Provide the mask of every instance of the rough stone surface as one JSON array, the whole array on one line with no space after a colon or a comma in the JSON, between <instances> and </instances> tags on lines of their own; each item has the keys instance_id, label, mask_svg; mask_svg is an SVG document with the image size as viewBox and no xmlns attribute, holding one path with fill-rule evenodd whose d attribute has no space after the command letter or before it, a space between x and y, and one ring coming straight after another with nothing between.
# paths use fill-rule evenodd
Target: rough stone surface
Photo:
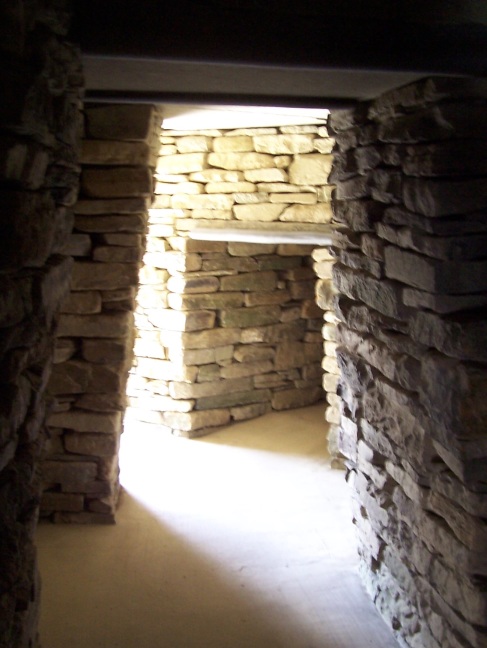
<instances>
[{"instance_id":1,"label":"rough stone surface","mask_svg":"<svg viewBox=\"0 0 487 648\"><path fill-rule=\"evenodd\" d=\"M315 303L315 278L310 257L313 246L213 242L187 239L187 231L201 224L232 221L243 227L262 227L286 214L280 226L327 223L332 215L329 204L331 189L320 171L318 185L308 175L305 185L287 183L289 170L299 157L310 157L308 161L313 169L329 166L329 157L316 152L315 140L322 138L315 126L309 130L253 129L240 133L221 131L216 135L193 132L170 134L171 141L164 141L157 166L156 202L160 208L151 210L144 272L148 274L147 289L141 288L138 295L136 357L129 384L130 418L162 425L186 436L199 436L224 423L260 415L271 408L274 395L279 408L285 407L277 393L286 389L286 406L299 406L323 398L321 387L323 346L320 334L323 313ZM170 274L158 287L147 268L164 268ZM321 282L331 285L331 271Z\"/></svg>"},{"instance_id":2,"label":"rough stone surface","mask_svg":"<svg viewBox=\"0 0 487 648\"><path fill-rule=\"evenodd\" d=\"M333 205L335 221L340 227L333 253L338 262L334 265L336 322L325 315L325 382L328 392L327 419L337 425L337 444L344 457L355 502L354 511L363 581L376 605L397 636L401 646L416 648L448 646L467 648L484 645L487 634L485 583L487 442L485 437L487 368L485 314L485 178L484 153L475 138L485 139L484 96L470 102L469 82L447 79L428 79L394 91L352 110L333 113L328 126L336 135L337 154L331 177L338 184ZM323 306L331 302L326 285L318 288Z\"/></svg>"}]
</instances>

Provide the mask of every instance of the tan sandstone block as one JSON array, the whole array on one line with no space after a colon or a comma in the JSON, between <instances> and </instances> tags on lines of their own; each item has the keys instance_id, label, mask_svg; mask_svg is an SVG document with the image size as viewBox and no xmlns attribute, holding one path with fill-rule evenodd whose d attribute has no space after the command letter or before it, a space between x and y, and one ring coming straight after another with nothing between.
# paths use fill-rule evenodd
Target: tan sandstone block
<instances>
[{"instance_id":1,"label":"tan sandstone block","mask_svg":"<svg viewBox=\"0 0 487 648\"><path fill-rule=\"evenodd\" d=\"M239 292L228 292L216 293L215 292L208 294L186 295L178 293L170 293L168 296L168 304L170 308L177 310L212 309L235 308L243 305L244 299L243 293Z\"/></svg>"},{"instance_id":2,"label":"tan sandstone block","mask_svg":"<svg viewBox=\"0 0 487 648\"><path fill-rule=\"evenodd\" d=\"M271 203L288 203L311 204L315 204L317 201L317 197L316 193L306 192L308 193L275 193L270 195L269 199Z\"/></svg>"},{"instance_id":3,"label":"tan sandstone block","mask_svg":"<svg viewBox=\"0 0 487 648\"><path fill-rule=\"evenodd\" d=\"M228 152L248 152L254 150L253 141L252 137L244 135L236 136L216 138L214 141L214 151L219 153Z\"/></svg>"},{"instance_id":4,"label":"tan sandstone block","mask_svg":"<svg viewBox=\"0 0 487 648\"><path fill-rule=\"evenodd\" d=\"M297 222L320 223L326 223L331 221L332 217L332 212L331 205L327 203L318 203L320 204L313 205L297 204L287 207L280 216L278 220L285 222Z\"/></svg>"},{"instance_id":5,"label":"tan sandstone block","mask_svg":"<svg viewBox=\"0 0 487 648\"><path fill-rule=\"evenodd\" d=\"M175 141L178 152L182 154L200 152L207 152L211 150L211 146L212 138L202 135L195 135L191 136L184 136L176 139Z\"/></svg>"},{"instance_id":6,"label":"tan sandstone block","mask_svg":"<svg viewBox=\"0 0 487 648\"><path fill-rule=\"evenodd\" d=\"M173 196L171 203L173 208L194 209L227 210L233 206L233 199L231 195L225 194L203 194L201 195L181 195Z\"/></svg>"},{"instance_id":7,"label":"tan sandstone block","mask_svg":"<svg viewBox=\"0 0 487 648\"><path fill-rule=\"evenodd\" d=\"M332 151L335 143L333 139L329 138L316 138L314 141L314 146L315 150L322 154L330 154Z\"/></svg>"},{"instance_id":8,"label":"tan sandstone block","mask_svg":"<svg viewBox=\"0 0 487 648\"><path fill-rule=\"evenodd\" d=\"M236 152L231 152L227 153L210 153L208 157L208 161L211 166L231 170L253 170L272 167L274 166L274 161L272 156L267 154L251 152L244 152L240 153Z\"/></svg>"},{"instance_id":9,"label":"tan sandstone block","mask_svg":"<svg viewBox=\"0 0 487 648\"><path fill-rule=\"evenodd\" d=\"M256 191L256 188L254 184L249 182L238 182L234 183L230 182L213 182L207 184L205 189L208 194L221 193L229 193L244 192L251 193Z\"/></svg>"},{"instance_id":10,"label":"tan sandstone block","mask_svg":"<svg viewBox=\"0 0 487 648\"><path fill-rule=\"evenodd\" d=\"M222 291L242 291L246 292L255 291L269 291L274 289L276 285L277 277L276 273L272 271L265 271L261 272L255 272L243 273L239 275L222 277L220 281Z\"/></svg>"},{"instance_id":11,"label":"tan sandstone block","mask_svg":"<svg viewBox=\"0 0 487 648\"><path fill-rule=\"evenodd\" d=\"M241 362L224 367L221 370L221 377L227 379L231 379L249 376L261 375L273 371L273 362L270 360L260 360L253 362Z\"/></svg>"},{"instance_id":12,"label":"tan sandstone block","mask_svg":"<svg viewBox=\"0 0 487 648\"><path fill-rule=\"evenodd\" d=\"M225 329L216 329L192 332L161 331L161 342L168 347L181 347L185 349L196 349L207 348L230 345L240 342L241 333L241 329L233 329L227 328Z\"/></svg>"},{"instance_id":13,"label":"tan sandstone block","mask_svg":"<svg viewBox=\"0 0 487 648\"><path fill-rule=\"evenodd\" d=\"M221 327L228 327L232 328L239 327L245 328L273 324L279 321L281 314L281 310L279 306L273 305L268 305L264 306L258 306L223 310L220 315Z\"/></svg>"},{"instance_id":14,"label":"tan sandstone block","mask_svg":"<svg viewBox=\"0 0 487 648\"><path fill-rule=\"evenodd\" d=\"M283 205L278 204L260 203L259 204L245 205L235 205L233 208L235 216L238 220L249 221L269 222L278 220L283 210Z\"/></svg>"},{"instance_id":15,"label":"tan sandstone block","mask_svg":"<svg viewBox=\"0 0 487 648\"><path fill-rule=\"evenodd\" d=\"M267 167L269 168L265 168L246 170L244 174L245 179L251 182L266 183L288 182L288 174L284 169Z\"/></svg>"},{"instance_id":16,"label":"tan sandstone block","mask_svg":"<svg viewBox=\"0 0 487 648\"><path fill-rule=\"evenodd\" d=\"M216 315L214 311L179 311L171 309L147 309L146 312L148 319L154 326L171 331L193 331L205 329L210 329L214 326Z\"/></svg>"},{"instance_id":17,"label":"tan sandstone block","mask_svg":"<svg viewBox=\"0 0 487 648\"><path fill-rule=\"evenodd\" d=\"M294 160L289 169L289 176L291 183L300 184L306 184L321 185L326 184L331 169L332 159L332 155L323 155L315 154L297 155Z\"/></svg>"},{"instance_id":18,"label":"tan sandstone block","mask_svg":"<svg viewBox=\"0 0 487 648\"><path fill-rule=\"evenodd\" d=\"M251 378L245 377L244 378L220 380L209 382L200 383L178 382L171 382L169 385L169 392L172 397L178 399L189 399L207 397L242 392L250 390L252 386Z\"/></svg>"},{"instance_id":19,"label":"tan sandstone block","mask_svg":"<svg viewBox=\"0 0 487 648\"><path fill-rule=\"evenodd\" d=\"M228 253L232 256L239 256L248 257L253 256L266 255L274 253L276 246L259 243L229 242L228 245Z\"/></svg>"},{"instance_id":20,"label":"tan sandstone block","mask_svg":"<svg viewBox=\"0 0 487 648\"><path fill-rule=\"evenodd\" d=\"M218 169L206 169L202 171L190 174L189 177L190 181L207 183L216 182L225 182L236 183L244 180L244 176L243 172Z\"/></svg>"},{"instance_id":21,"label":"tan sandstone block","mask_svg":"<svg viewBox=\"0 0 487 648\"><path fill-rule=\"evenodd\" d=\"M254 136L255 151L269 153L274 155L285 154L307 153L313 151L313 134L283 134L279 135L270 135Z\"/></svg>"},{"instance_id":22,"label":"tan sandstone block","mask_svg":"<svg viewBox=\"0 0 487 648\"><path fill-rule=\"evenodd\" d=\"M311 386L307 389L297 389L285 390L275 393L272 399L272 408L276 410L282 410L306 406L316 402L322 398L322 390L318 387Z\"/></svg>"},{"instance_id":23,"label":"tan sandstone block","mask_svg":"<svg viewBox=\"0 0 487 648\"><path fill-rule=\"evenodd\" d=\"M233 195L234 201L238 204L251 204L267 202L269 201L269 197L267 193L257 192L238 192Z\"/></svg>"},{"instance_id":24,"label":"tan sandstone block","mask_svg":"<svg viewBox=\"0 0 487 648\"><path fill-rule=\"evenodd\" d=\"M138 358L135 371L137 375L152 379L192 382L196 379L197 371L196 367L179 365L178 363L154 358Z\"/></svg>"},{"instance_id":25,"label":"tan sandstone block","mask_svg":"<svg viewBox=\"0 0 487 648\"><path fill-rule=\"evenodd\" d=\"M191 182L170 183L166 182L156 182L155 190L155 194L161 195L162 194L166 195L185 194L194 195L204 193L204 187L201 183Z\"/></svg>"},{"instance_id":26,"label":"tan sandstone block","mask_svg":"<svg viewBox=\"0 0 487 648\"><path fill-rule=\"evenodd\" d=\"M195 271L200 269L202 263L201 256L196 254L187 254L175 251L170 251L166 252L156 253L147 252L144 256L144 263L148 266L167 270L171 274L175 273Z\"/></svg>"},{"instance_id":27,"label":"tan sandstone block","mask_svg":"<svg viewBox=\"0 0 487 648\"><path fill-rule=\"evenodd\" d=\"M156 171L157 174L180 174L198 172L208 167L206 153L185 153L187 154L182 154L160 157L157 164Z\"/></svg>"},{"instance_id":28,"label":"tan sandstone block","mask_svg":"<svg viewBox=\"0 0 487 648\"><path fill-rule=\"evenodd\" d=\"M220 282L218 278L211 276L194 277L190 275L177 274L170 277L167 283L168 290L174 293L186 293L190 294L207 293L213 293L219 290Z\"/></svg>"}]
</instances>

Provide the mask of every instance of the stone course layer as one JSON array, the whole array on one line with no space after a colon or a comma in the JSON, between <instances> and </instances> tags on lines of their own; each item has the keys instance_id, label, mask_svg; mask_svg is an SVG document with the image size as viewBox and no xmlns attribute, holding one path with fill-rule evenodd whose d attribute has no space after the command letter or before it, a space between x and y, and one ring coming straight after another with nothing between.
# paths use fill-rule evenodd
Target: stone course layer
<instances>
[{"instance_id":1,"label":"stone course layer","mask_svg":"<svg viewBox=\"0 0 487 648\"><path fill-rule=\"evenodd\" d=\"M155 200L150 213L147 243L137 300L135 353L136 361L129 380L127 417L156 425L178 436L199 436L227 423L259 416L272 409L280 410L312 404L322 398L323 312L316 302L313 245L277 244L192 240L187 234L203 227L224 228L235 227L289 232L297 230L321 231L328 227L331 216L329 175L333 142L324 126L294 126L277 128L179 132L163 130L155 177ZM325 248L314 251L320 270L320 286L325 284L330 295L332 257Z\"/></svg>"},{"instance_id":2,"label":"stone course layer","mask_svg":"<svg viewBox=\"0 0 487 648\"><path fill-rule=\"evenodd\" d=\"M45 440L45 419L49 403L44 396L52 361L57 313L68 290L72 261L63 249L73 225L72 207L76 199L79 178L78 154L81 125L81 87L83 82L78 51L62 41L67 29L65 2L3 2L0 9L1 100L0 105L0 400L0 648L31 648L38 645L37 630L39 586L34 539L41 488L38 467Z\"/></svg>"},{"instance_id":3,"label":"stone course layer","mask_svg":"<svg viewBox=\"0 0 487 648\"><path fill-rule=\"evenodd\" d=\"M338 227L333 276L337 292L336 309L339 325L330 336L336 337L342 415L339 430L341 452L347 457L348 480L353 488L362 575L371 596L403 646L414 648L485 648L487 644L487 328L485 314L487 279L487 241L486 114L487 84L478 80L429 79L388 93L353 110L333 112L328 123L337 145L331 179L338 185L333 203L334 220Z\"/></svg>"},{"instance_id":4,"label":"stone course layer","mask_svg":"<svg viewBox=\"0 0 487 648\"><path fill-rule=\"evenodd\" d=\"M62 301L54 359L54 366L48 387L53 400L53 406L48 420L50 439L42 469L44 489L41 506L42 518L56 522L113 523L119 490L118 473L118 452L126 400L126 383L133 356L135 299L153 188L153 174L156 158L152 145L157 141L160 124L160 111L151 105L86 105L84 112L85 127L81 150L82 175L79 198L74 208L74 230L63 251L74 259L70 294Z\"/></svg>"}]
</instances>

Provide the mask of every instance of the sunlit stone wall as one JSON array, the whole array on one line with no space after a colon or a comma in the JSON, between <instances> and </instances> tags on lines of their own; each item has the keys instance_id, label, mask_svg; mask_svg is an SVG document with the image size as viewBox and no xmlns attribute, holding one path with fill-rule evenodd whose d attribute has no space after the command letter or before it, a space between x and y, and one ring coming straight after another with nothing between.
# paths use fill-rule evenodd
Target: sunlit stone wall
<instances>
[{"instance_id":1,"label":"sunlit stone wall","mask_svg":"<svg viewBox=\"0 0 487 648\"><path fill-rule=\"evenodd\" d=\"M333 142L324 127L311 126L190 132L163 131L156 173L156 198L150 213L148 238L137 308L136 362L129 381L130 419L156 424L177 435L198 436L217 426L261 415L271 409L284 409L312 404L322 398L323 313L316 303L312 245L235 243L191 240L187 234L198 227L264 229L278 232L303 230L320 232L329 228L331 187L328 182ZM319 274L320 306L330 309L331 256L325 248L315 252ZM331 340L328 345L330 369L336 373Z\"/></svg>"},{"instance_id":2,"label":"sunlit stone wall","mask_svg":"<svg viewBox=\"0 0 487 648\"><path fill-rule=\"evenodd\" d=\"M42 472L45 487L40 510L44 517L57 522L113 522L118 495L118 451L126 399L126 382L133 355L135 298L138 282L138 274L145 244L148 210L152 197L154 168L156 157L152 145L158 138L160 123L159 111L151 106L140 105L88 106L84 110L85 132L81 151L82 173L79 199L75 207L74 231L63 251L74 258L71 292L62 304L54 360L54 367L48 387L52 400L51 414L48 419L50 437Z\"/></svg>"}]
</instances>

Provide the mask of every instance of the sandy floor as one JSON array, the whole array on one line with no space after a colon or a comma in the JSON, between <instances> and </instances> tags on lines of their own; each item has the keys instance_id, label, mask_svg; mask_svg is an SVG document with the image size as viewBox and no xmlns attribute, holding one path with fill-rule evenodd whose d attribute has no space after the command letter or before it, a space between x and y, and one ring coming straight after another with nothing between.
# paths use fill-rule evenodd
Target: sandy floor
<instances>
[{"instance_id":1,"label":"sandy floor","mask_svg":"<svg viewBox=\"0 0 487 648\"><path fill-rule=\"evenodd\" d=\"M353 530L344 473L329 468L326 448L322 405L276 414L225 428L201 440L176 439L140 426L125 431L121 456L124 493L116 527L42 525L37 533L43 586L41 636L43 648L397 648L395 641L369 601L357 577Z\"/></svg>"}]
</instances>

